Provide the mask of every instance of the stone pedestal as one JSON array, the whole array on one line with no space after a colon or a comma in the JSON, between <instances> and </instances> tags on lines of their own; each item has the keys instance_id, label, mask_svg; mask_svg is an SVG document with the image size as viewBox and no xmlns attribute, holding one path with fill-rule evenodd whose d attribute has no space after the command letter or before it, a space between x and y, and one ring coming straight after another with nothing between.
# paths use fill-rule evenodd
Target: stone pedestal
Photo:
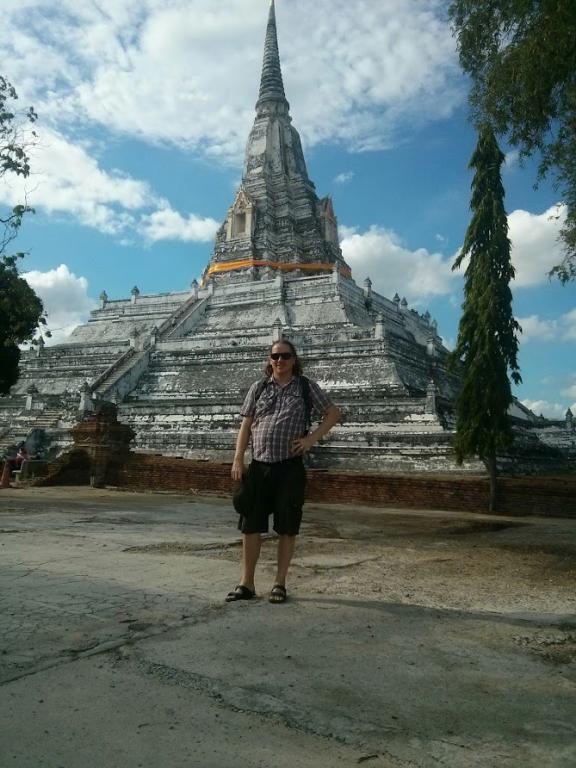
<instances>
[{"instance_id":1,"label":"stone pedestal","mask_svg":"<svg viewBox=\"0 0 576 768\"><path fill-rule=\"evenodd\" d=\"M72 428L72 435L74 442L74 450L80 450L87 454L90 460L90 484L95 487L101 487L106 484L115 484L119 469L125 461L129 452L129 446L135 434L131 428L117 421L117 408L113 403L104 402L97 405L95 412Z\"/></svg>"}]
</instances>

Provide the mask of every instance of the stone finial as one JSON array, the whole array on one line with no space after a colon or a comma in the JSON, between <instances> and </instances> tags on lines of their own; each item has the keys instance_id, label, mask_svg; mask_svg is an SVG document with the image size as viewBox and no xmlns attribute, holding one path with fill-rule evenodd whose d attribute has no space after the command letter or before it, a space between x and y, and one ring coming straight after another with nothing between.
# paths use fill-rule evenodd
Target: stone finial
<instances>
[{"instance_id":1,"label":"stone finial","mask_svg":"<svg viewBox=\"0 0 576 768\"><path fill-rule=\"evenodd\" d=\"M385 334L384 317L382 313L378 313L376 318L375 329L375 340L384 340Z\"/></svg>"},{"instance_id":2,"label":"stone finial","mask_svg":"<svg viewBox=\"0 0 576 768\"><path fill-rule=\"evenodd\" d=\"M101 303L101 308L104 309L108 301L108 296L105 290L103 290L100 295L99 299Z\"/></svg>"},{"instance_id":3,"label":"stone finial","mask_svg":"<svg viewBox=\"0 0 576 768\"><path fill-rule=\"evenodd\" d=\"M401 304L400 303L400 298L397 292L394 296L393 298L393 302L397 305Z\"/></svg>"},{"instance_id":4,"label":"stone finial","mask_svg":"<svg viewBox=\"0 0 576 768\"><path fill-rule=\"evenodd\" d=\"M31 411L33 407L34 398L39 392L39 391L35 384L30 384L26 390L27 394L25 406L25 411Z\"/></svg>"},{"instance_id":5,"label":"stone finial","mask_svg":"<svg viewBox=\"0 0 576 768\"><path fill-rule=\"evenodd\" d=\"M283 327L280 318L276 318L273 324L272 337L272 344L282 340L283 337L282 330Z\"/></svg>"},{"instance_id":6,"label":"stone finial","mask_svg":"<svg viewBox=\"0 0 576 768\"><path fill-rule=\"evenodd\" d=\"M38 357L39 358L42 354L45 346L45 342L43 336L40 336L37 343L36 353L36 357Z\"/></svg>"},{"instance_id":7,"label":"stone finial","mask_svg":"<svg viewBox=\"0 0 576 768\"><path fill-rule=\"evenodd\" d=\"M568 431L574 431L575 429L575 421L574 416L570 408L568 408L565 418L566 423L566 427Z\"/></svg>"},{"instance_id":8,"label":"stone finial","mask_svg":"<svg viewBox=\"0 0 576 768\"><path fill-rule=\"evenodd\" d=\"M438 390L434 381L431 378L427 387L426 396L425 413L431 415L437 415L437 406Z\"/></svg>"},{"instance_id":9,"label":"stone finial","mask_svg":"<svg viewBox=\"0 0 576 768\"><path fill-rule=\"evenodd\" d=\"M404 309L406 309L408 307L408 303L405 297L403 297L400 303L401 307Z\"/></svg>"},{"instance_id":10,"label":"stone finial","mask_svg":"<svg viewBox=\"0 0 576 768\"><path fill-rule=\"evenodd\" d=\"M435 335L437 334L438 325L436 320L434 319L432 319L431 323L431 327Z\"/></svg>"},{"instance_id":11,"label":"stone finial","mask_svg":"<svg viewBox=\"0 0 576 768\"><path fill-rule=\"evenodd\" d=\"M80 413L86 414L87 413L91 413L94 409L94 402L91 395L92 395L91 388L86 380L82 385L79 390L80 394L80 400L78 409Z\"/></svg>"},{"instance_id":12,"label":"stone finial","mask_svg":"<svg viewBox=\"0 0 576 768\"><path fill-rule=\"evenodd\" d=\"M194 279L191 284L191 291L192 297L197 301L199 288L198 280Z\"/></svg>"},{"instance_id":13,"label":"stone finial","mask_svg":"<svg viewBox=\"0 0 576 768\"><path fill-rule=\"evenodd\" d=\"M423 316L423 320L424 320L426 324L430 324L431 316L429 311L426 311L424 315Z\"/></svg>"},{"instance_id":14,"label":"stone finial","mask_svg":"<svg viewBox=\"0 0 576 768\"><path fill-rule=\"evenodd\" d=\"M136 349L138 347L138 343L140 334L139 330L137 328L133 328L130 334L129 339L129 347L132 348Z\"/></svg>"},{"instance_id":15,"label":"stone finial","mask_svg":"<svg viewBox=\"0 0 576 768\"><path fill-rule=\"evenodd\" d=\"M367 308L371 305L372 299L372 281L368 276L364 281L363 286L364 284L364 294Z\"/></svg>"},{"instance_id":16,"label":"stone finial","mask_svg":"<svg viewBox=\"0 0 576 768\"><path fill-rule=\"evenodd\" d=\"M135 303L140 294L140 292L137 286L134 286L131 291L131 300L133 304Z\"/></svg>"},{"instance_id":17,"label":"stone finial","mask_svg":"<svg viewBox=\"0 0 576 768\"><path fill-rule=\"evenodd\" d=\"M435 339L433 335L429 335L427 341L426 350L427 354L430 358L434 358L436 354L436 348Z\"/></svg>"}]
</instances>

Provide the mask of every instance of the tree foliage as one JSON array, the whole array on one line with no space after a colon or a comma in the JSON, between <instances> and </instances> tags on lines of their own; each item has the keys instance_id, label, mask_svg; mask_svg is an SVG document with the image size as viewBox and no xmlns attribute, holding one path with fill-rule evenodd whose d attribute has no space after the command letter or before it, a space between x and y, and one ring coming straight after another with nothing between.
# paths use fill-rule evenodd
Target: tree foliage
<instances>
[{"instance_id":1,"label":"tree foliage","mask_svg":"<svg viewBox=\"0 0 576 768\"><path fill-rule=\"evenodd\" d=\"M17 380L20 355L19 344L32 339L39 324L45 324L44 312L42 302L25 280L18 275L17 260L22 254L12 256L5 256L0 259L0 394L6 394Z\"/></svg>"},{"instance_id":2,"label":"tree foliage","mask_svg":"<svg viewBox=\"0 0 576 768\"><path fill-rule=\"evenodd\" d=\"M44 309L41 301L25 280L19 276L17 264L24 254L7 255L6 250L8 245L16 236L21 225L23 216L32 209L24 203L0 214L0 224L3 228L0 234L0 394L6 394L17 379L21 343L32 340L39 325L45 325ZM18 97L15 89L4 77L0 76L0 181L8 174L26 177L31 173L23 127L34 123L38 117L31 107L21 114L11 108Z\"/></svg>"},{"instance_id":3,"label":"tree foliage","mask_svg":"<svg viewBox=\"0 0 576 768\"><path fill-rule=\"evenodd\" d=\"M461 252L452 269L460 267L464 260L469 259L465 274L464 300L457 341L452 360L454 365L459 365L462 378L462 387L456 403L456 427L455 452L458 464L468 457L478 456L487 466L491 479L491 507L494 503L496 467L496 456L511 445L513 438L508 412L513 399L509 374L517 385L521 380L517 359L519 326L512 314L512 295L509 283L514 278L506 212L504 206L504 191L501 179L501 168L504 158L491 127L485 124L479 131L478 143L469 164L474 172L471 202L472 216Z\"/></svg>"},{"instance_id":4,"label":"tree foliage","mask_svg":"<svg viewBox=\"0 0 576 768\"><path fill-rule=\"evenodd\" d=\"M489 120L498 134L506 135L511 145L519 148L522 158L538 153L540 158L539 179L550 173L567 207L567 218L561 233L565 249L565 259L551 271L563 282L576 278L576 0L451 0L450 15L458 43L461 65L472 78L471 106L478 125Z\"/></svg>"}]
</instances>

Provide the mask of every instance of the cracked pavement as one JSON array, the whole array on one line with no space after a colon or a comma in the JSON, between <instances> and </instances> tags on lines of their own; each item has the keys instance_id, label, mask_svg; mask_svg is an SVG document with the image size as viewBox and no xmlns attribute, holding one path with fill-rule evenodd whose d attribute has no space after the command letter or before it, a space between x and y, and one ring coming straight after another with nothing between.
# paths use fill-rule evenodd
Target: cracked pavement
<instances>
[{"instance_id":1,"label":"cracked pavement","mask_svg":"<svg viewBox=\"0 0 576 768\"><path fill-rule=\"evenodd\" d=\"M308 505L289 584L290 601L284 605L270 605L265 598L274 574L274 537L265 540L257 581L258 599L225 605L223 595L237 583L240 544L230 503L224 499L75 488L21 488L0 491L0 765L18 768L155 768L159 766L211 768L326 768L364 764L376 768L433 767L572 768L576 761L576 520L495 517L465 514Z\"/></svg>"}]
</instances>

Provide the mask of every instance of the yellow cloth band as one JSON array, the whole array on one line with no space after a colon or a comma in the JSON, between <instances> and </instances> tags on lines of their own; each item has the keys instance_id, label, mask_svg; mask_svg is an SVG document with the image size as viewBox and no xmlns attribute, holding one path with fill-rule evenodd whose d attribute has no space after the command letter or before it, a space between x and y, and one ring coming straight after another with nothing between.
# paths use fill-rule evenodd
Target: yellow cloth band
<instances>
[{"instance_id":1,"label":"yellow cloth band","mask_svg":"<svg viewBox=\"0 0 576 768\"><path fill-rule=\"evenodd\" d=\"M324 263L293 263L275 262L268 260L264 260L244 259L244 260L229 261L212 265L208 268L207 275L229 271L263 266L286 271L302 270L309 271L333 271L333 265ZM351 270L346 267L339 267L339 273L346 277L351 277Z\"/></svg>"}]
</instances>

